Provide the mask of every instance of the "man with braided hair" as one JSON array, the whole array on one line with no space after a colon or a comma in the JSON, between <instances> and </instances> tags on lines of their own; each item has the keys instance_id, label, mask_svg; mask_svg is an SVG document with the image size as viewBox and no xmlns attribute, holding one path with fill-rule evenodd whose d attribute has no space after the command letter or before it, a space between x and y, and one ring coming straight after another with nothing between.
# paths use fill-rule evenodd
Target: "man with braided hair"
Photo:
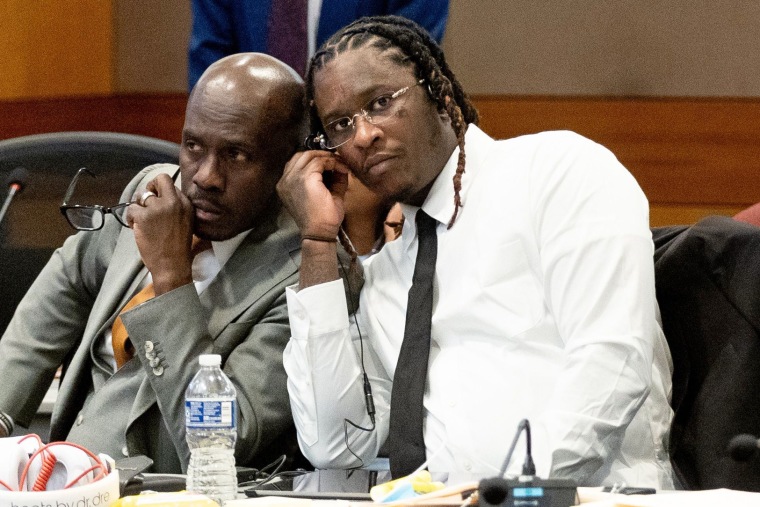
<instances>
[{"instance_id":1,"label":"man with braided hair","mask_svg":"<svg viewBox=\"0 0 760 507\"><path fill-rule=\"evenodd\" d=\"M303 256L298 286L287 290L292 337L284 355L290 398L302 450L316 467L357 467L368 463L387 439L393 476L407 474L426 461L430 470L486 476L497 475L519 421L526 417L533 426L533 455L540 476L571 477L581 485L624 483L661 488L673 487L666 442L672 413L668 404L671 371L670 356L657 318L648 204L635 180L607 149L572 132L549 132L496 142L477 127L478 116L435 42L413 23L394 17L362 18L337 33L314 55L306 82L316 146L323 148L294 155L277 189L301 229ZM405 220L402 236L367 261L356 321L349 321L335 258L335 240L343 215L343 196L349 171L377 194L402 203ZM518 450L508 471L517 472L522 459ZM370 385L375 407L365 404Z\"/></svg>"}]
</instances>

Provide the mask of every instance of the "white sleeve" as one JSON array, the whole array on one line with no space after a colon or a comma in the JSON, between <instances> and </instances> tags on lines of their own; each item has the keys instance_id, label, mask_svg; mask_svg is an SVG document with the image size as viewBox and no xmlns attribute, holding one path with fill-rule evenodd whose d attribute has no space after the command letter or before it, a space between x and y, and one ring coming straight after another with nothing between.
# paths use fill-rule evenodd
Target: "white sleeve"
<instances>
[{"instance_id":1,"label":"white sleeve","mask_svg":"<svg viewBox=\"0 0 760 507\"><path fill-rule=\"evenodd\" d=\"M659 339L654 288L653 246L648 223L648 206L644 196L633 178L608 150L588 141L577 150L568 151L560 164L539 176L532 186L535 193L535 228L539 239L546 300L554 317L565 348L565 358L558 382L539 424L552 436L552 474L589 478L607 461L609 449L619 446L633 418L647 398L651 387L653 363L661 362L653 353L655 342Z\"/></svg>"},{"instance_id":2,"label":"white sleeve","mask_svg":"<svg viewBox=\"0 0 760 507\"><path fill-rule=\"evenodd\" d=\"M375 457L387 434L387 424L376 427L369 418L365 398L358 336L352 337L342 279L296 291L292 288L286 289L292 337L283 355L285 369L288 375L288 387L293 415L298 432L299 444L304 455L317 468L347 468L366 465ZM388 414L389 404L390 382L385 376L369 344L364 336L364 366L372 386L378 418ZM366 429L358 429L347 421Z\"/></svg>"}]
</instances>

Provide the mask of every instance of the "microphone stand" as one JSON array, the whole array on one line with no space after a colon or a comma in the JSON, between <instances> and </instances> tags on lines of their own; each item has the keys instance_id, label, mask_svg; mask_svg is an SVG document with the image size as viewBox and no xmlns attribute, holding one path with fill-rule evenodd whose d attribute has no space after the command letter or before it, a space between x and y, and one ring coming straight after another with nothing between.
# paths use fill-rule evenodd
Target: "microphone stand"
<instances>
[{"instance_id":1,"label":"microphone stand","mask_svg":"<svg viewBox=\"0 0 760 507\"><path fill-rule=\"evenodd\" d=\"M9 186L9 191L6 197L2 207L0 210L0 223L1 223L14 196L21 190L21 185L14 183Z\"/></svg>"},{"instance_id":2,"label":"microphone stand","mask_svg":"<svg viewBox=\"0 0 760 507\"><path fill-rule=\"evenodd\" d=\"M481 480L478 489L478 507L566 507L578 505L577 488L575 482L569 479L544 479L537 477L534 463L532 459L530 425L527 419L523 419L519 424L506 458L498 476ZM504 475L508 467L519 437L524 431L526 435L526 453L521 475L515 479L505 479Z\"/></svg>"}]
</instances>

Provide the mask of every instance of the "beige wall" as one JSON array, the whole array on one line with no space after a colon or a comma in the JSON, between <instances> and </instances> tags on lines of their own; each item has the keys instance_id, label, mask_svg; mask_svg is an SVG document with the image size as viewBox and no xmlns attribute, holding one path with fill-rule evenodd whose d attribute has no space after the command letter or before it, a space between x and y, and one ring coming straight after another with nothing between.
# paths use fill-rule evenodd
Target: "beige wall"
<instances>
[{"instance_id":1,"label":"beige wall","mask_svg":"<svg viewBox=\"0 0 760 507\"><path fill-rule=\"evenodd\" d=\"M453 0L444 48L450 63L468 91L473 94L657 96L713 96L760 97L760 3L756 0L616 0ZM189 0L3 0L0 5L0 98L76 95L89 93L185 91L187 70L186 55L191 17Z\"/></svg>"},{"instance_id":2,"label":"beige wall","mask_svg":"<svg viewBox=\"0 0 760 507\"><path fill-rule=\"evenodd\" d=\"M668 0L453 0L446 39L444 45L450 63L469 93L508 94L565 94L631 96L760 96L760 1Z\"/></svg>"},{"instance_id":3,"label":"beige wall","mask_svg":"<svg viewBox=\"0 0 760 507\"><path fill-rule=\"evenodd\" d=\"M469 92L475 94L521 94L647 96L760 96L760 1L665 0L452 0L449 23L444 48L451 65ZM116 0L117 89L123 91L183 90L186 82L185 54L190 21L188 0Z\"/></svg>"},{"instance_id":4,"label":"beige wall","mask_svg":"<svg viewBox=\"0 0 760 507\"><path fill-rule=\"evenodd\" d=\"M519 94L645 96L760 96L760 2L753 0L616 0L452 0L448 30L444 45L449 61L470 94ZM188 0L3 0L0 4L0 98L34 97L129 92L184 91L186 86L186 52L191 16Z\"/></svg>"},{"instance_id":5,"label":"beige wall","mask_svg":"<svg viewBox=\"0 0 760 507\"><path fill-rule=\"evenodd\" d=\"M191 21L190 4L189 0L113 0L115 8L116 70L116 92L146 92L181 91L186 89L187 75L186 55Z\"/></svg>"}]
</instances>

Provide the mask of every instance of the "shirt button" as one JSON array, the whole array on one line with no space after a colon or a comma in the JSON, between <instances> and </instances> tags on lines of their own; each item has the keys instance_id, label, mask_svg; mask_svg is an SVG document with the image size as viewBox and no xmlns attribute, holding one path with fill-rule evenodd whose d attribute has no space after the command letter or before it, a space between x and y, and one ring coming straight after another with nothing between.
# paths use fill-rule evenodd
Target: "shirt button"
<instances>
[{"instance_id":1,"label":"shirt button","mask_svg":"<svg viewBox=\"0 0 760 507\"><path fill-rule=\"evenodd\" d=\"M83 414L80 413L77 418L76 421L76 425L81 425L82 423L84 418Z\"/></svg>"},{"instance_id":2,"label":"shirt button","mask_svg":"<svg viewBox=\"0 0 760 507\"><path fill-rule=\"evenodd\" d=\"M306 316L304 311L301 309L297 309L294 313L296 318L299 320L301 320L305 319Z\"/></svg>"},{"instance_id":3,"label":"shirt button","mask_svg":"<svg viewBox=\"0 0 760 507\"><path fill-rule=\"evenodd\" d=\"M155 367L152 370L155 376L160 376L163 374L164 370L163 366L159 365Z\"/></svg>"},{"instance_id":4,"label":"shirt button","mask_svg":"<svg viewBox=\"0 0 760 507\"><path fill-rule=\"evenodd\" d=\"M125 457L129 457L129 451L127 446L124 446L121 450L122 455Z\"/></svg>"},{"instance_id":5,"label":"shirt button","mask_svg":"<svg viewBox=\"0 0 760 507\"><path fill-rule=\"evenodd\" d=\"M470 462L465 462L464 465L464 469L469 472L470 471L472 470L472 466Z\"/></svg>"},{"instance_id":6,"label":"shirt button","mask_svg":"<svg viewBox=\"0 0 760 507\"><path fill-rule=\"evenodd\" d=\"M457 404L456 400L452 398L453 399L449 399L448 404L448 406L452 408L456 406Z\"/></svg>"},{"instance_id":7,"label":"shirt button","mask_svg":"<svg viewBox=\"0 0 760 507\"><path fill-rule=\"evenodd\" d=\"M152 341L147 341L144 343L144 347L147 354L147 352L152 352L154 349L154 343L153 345Z\"/></svg>"}]
</instances>

